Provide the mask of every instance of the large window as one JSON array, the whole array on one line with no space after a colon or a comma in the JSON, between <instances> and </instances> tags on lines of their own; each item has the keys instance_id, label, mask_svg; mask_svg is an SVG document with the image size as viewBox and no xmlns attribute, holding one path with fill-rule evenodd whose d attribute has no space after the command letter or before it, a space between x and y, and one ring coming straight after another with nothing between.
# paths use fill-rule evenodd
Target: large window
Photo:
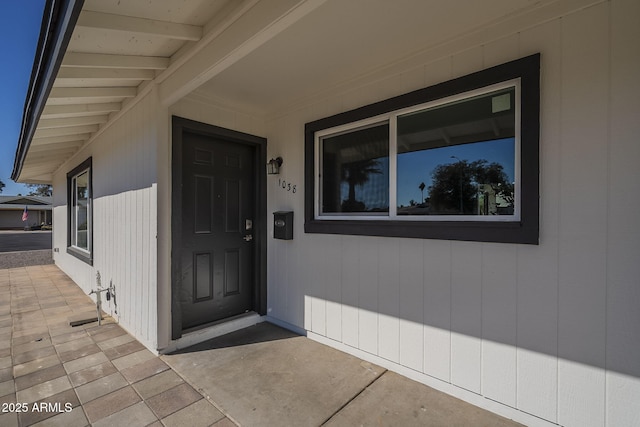
<instances>
[{"instance_id":1,"label":"large window","mask_svg":"<svg viewBox=\"0 0 640 427\"><path fill-rule=\"evenodd\" d=\"M68 186L68 245L67 252L91 264L92 262L92 192L92 168L91 157L73 170L67 174Z\"/></svg>"},{"instance_id":2,"label":"large window","mask_svg":"<svg viewBox=\"0 0 640 427\"><path fill-rule=\"evenodd\" d=\"M306 124L306 178L305 231L310 232L529 243L538 244L538 196L539 54L315 122Z\"/></svg>"}]
</instances>

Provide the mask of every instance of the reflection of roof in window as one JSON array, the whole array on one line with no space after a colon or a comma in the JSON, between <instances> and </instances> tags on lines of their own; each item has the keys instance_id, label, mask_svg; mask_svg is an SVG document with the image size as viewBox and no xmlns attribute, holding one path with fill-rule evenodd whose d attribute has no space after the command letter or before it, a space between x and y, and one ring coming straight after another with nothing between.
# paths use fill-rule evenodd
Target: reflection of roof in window
<instances>
[{"instance_id":1,"label":"reflection of roof in window","mask_svg":"<svg viewBox=\"0 0 640 427\"><path fill-rule=\"evenodd\" d=\"M466 99L403 115L398 117L398 153L479 142L515 136L515 110L510 106L514 103L503 100L497 109L494 100L505 96L514 97L515 88L511 88Z\"/></svg>"}]
</instances>

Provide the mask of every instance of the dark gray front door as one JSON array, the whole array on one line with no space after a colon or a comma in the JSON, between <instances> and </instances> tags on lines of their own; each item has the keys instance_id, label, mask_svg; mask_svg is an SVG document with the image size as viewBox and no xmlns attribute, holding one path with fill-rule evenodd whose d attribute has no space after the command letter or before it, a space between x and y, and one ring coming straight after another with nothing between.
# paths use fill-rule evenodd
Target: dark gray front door
<instances>
[{"instance_id":1,"label":"dark gray front door","mask_svg":"<svg viewBox=\"0 0 640 427\"><path fill-rule=\"evenodd\" d=\"M252 310L254 273L254 248L253 233L255 189L254 170L255 147L228 141L215 137L189 133L184 133L182 148L182 166L181 249L180 254L181 276L179 293L183 330L189 328L222 319Z\"/></svg>"}]
</instances>

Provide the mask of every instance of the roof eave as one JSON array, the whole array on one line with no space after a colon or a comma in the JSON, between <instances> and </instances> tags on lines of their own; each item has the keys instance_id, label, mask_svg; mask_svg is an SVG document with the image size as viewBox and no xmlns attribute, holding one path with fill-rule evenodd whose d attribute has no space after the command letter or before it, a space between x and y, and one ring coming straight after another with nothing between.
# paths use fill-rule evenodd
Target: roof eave
<instances>
[{"instance_id":1,"label":"roof eave","mask_svg":"<svg viewBox=\"0 0 640 427\"><path fill-rule=\"evenodd\" d=\"M17 147L11 179L18 181L22 172L26 156L41 115L61 64L81 10L85 0L47 0L44 8L43 19L37 48L35 54L31 77L24 105L22 125Z\"/></svg>"}]
</instances>

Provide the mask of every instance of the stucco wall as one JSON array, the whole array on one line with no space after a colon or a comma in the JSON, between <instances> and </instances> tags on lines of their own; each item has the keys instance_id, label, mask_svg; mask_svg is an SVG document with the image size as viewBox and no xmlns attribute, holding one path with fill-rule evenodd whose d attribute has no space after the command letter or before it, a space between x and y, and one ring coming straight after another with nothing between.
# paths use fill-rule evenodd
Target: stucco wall
<instances>
[{"instance_id":1,"label":"stucco wall","mask_svg":"<svg viewBox=\"0 0 640 427\"><path fill-rule=\"evenodd\" d=\"M86 292L96 288L96 273L100 272L103 287L107 287L111 281L115 286L117 299L117 315L113 302L104 304L103 308L117 318L120 324L151 349L157 349L157 274L156 270L157 252L157 186L156 167L158 136L158 102L153 91L58 170L54 177L54 247L60 250L54 254L55 263L76 282ZM93 160L93 267L66 253L67 240L66 197L66 173L91 156Z\"/></svg>"},{"instance_id":2,"label":"stucco wall","mask_svg":"<svg viewBox=\"0 0 640 427\"><path fill-rule=\"evenodd\" d=\"M282 175L268 177L268 212L291 209L296 213L294 241L269 240L268 255L269 316L289 325L309 331L309 336L379 363L468 400L532 424L550 422L570 426L628 426L640 424L640 232L635 224L640 215L639 143L640 125L636 115L640 109L640 56L638 52L640 3L628 0L588 4L584 2L563 2L507 21L366 75L277 115L268 122L268 157L283 156ZM538 52L542 54L540 181L541 185L540 238L539 246L408 239L305 234L303 229L304 201L304 123ZM295 194L278 187L281 179L298 187Z\"/></svg>"}]
</instances>

